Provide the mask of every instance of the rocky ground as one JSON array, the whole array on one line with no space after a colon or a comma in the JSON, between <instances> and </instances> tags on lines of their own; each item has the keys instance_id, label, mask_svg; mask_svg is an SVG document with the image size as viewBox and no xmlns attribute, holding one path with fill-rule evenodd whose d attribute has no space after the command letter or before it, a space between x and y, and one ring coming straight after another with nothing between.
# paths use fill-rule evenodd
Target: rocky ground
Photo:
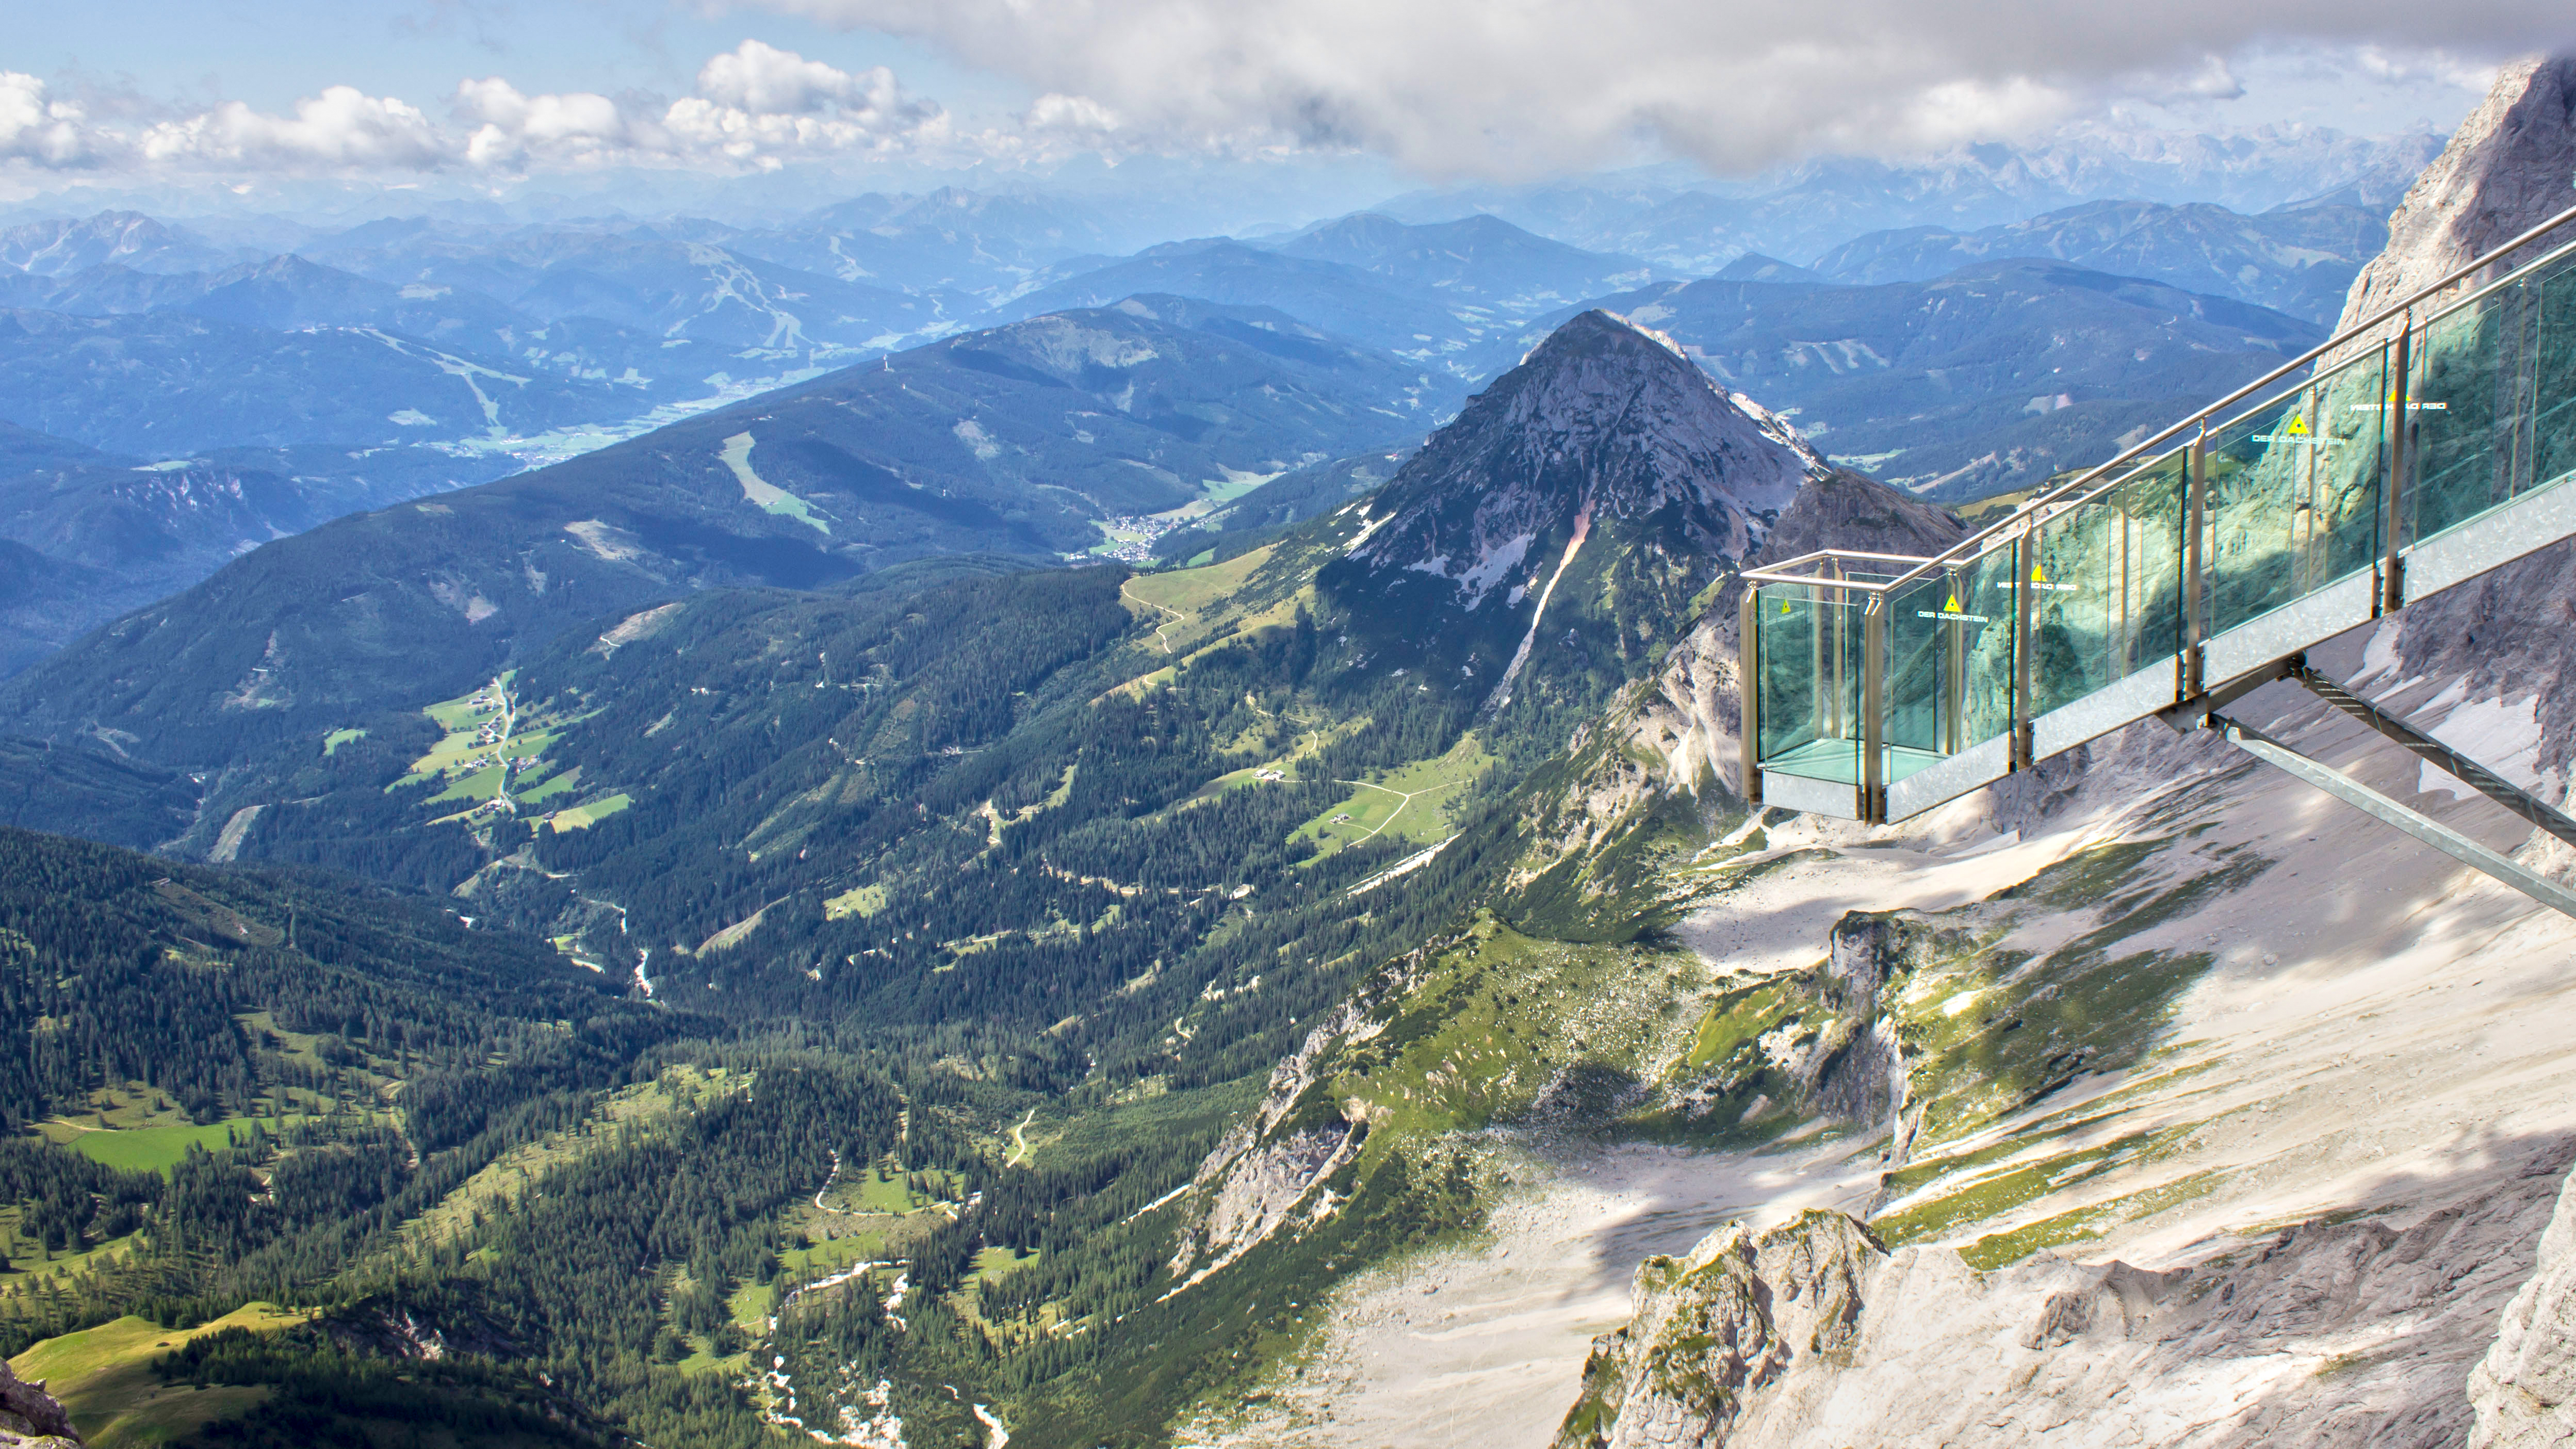
<instances>
[{"instance_id":1,"label":"rocky ground","mask_svg":"<svg viewBox=\"0 0 2576 1449\"><path fill-rule=\"evenodd\" d=\"M1836 1207L1909 1227L1914 1245L1872 1266L1903 1334L1868 1319L1881 1366L1743 1442L1856 1442L1905 1436L1864 1410L1912 1415L1968 1344L1997 1342L1977 1381L2013 1382L2041 1351L2010 1348L2070 1290L2084 1300L2077 1340L2096 1333L2102 1275L2117 1261L2161 1281L2229 1284L2273 1306L2260 1316L2212 1319L2204 1297L2177 1288L2054 1380L2023 1386L2048 1409L2017 1424L2135 1415L2149 1394L2122 1386L2155 1369L2166 1435L2133 1442L2329 1442L2366 1419L2357 1442L2454 1442L2468 1431L2465 1380L2530 1267L2576 1132L2576 925L2205 737L2179 739L2150 723L2094 748L2088 758L1890 830L1798 819L1768 832L1780 865L1710 894L1674 933L1715 970L1786 973L1817 964L1834 921L1857 908L1944 918L2107 844L2165 840L2161 882L2208 878L2209 889L2119 944L2124 952L2209 958L2138 1065L2077 1080L1964 1136L1915 1144L1907 1175L1880 1194L1886 1138L1728 1155L1641 1148L1554 1155L1522 1145L1487 1240L1394 1265L1338 1294L1328 1328L1244 1413L1203 1419L1185 1443L1284 1445L1546 1444L1574 1395L1587 1337L1626 1320L1631 1269L1734 1218L1759 1231L1809 1207ZM2417 761L2283 687L2239 711L2319 757L2500 849L2528 833L2488 803L2427 786ZM2429 712L2475 729L2499 769L2537 783L2537 730L2496 727L2511 708L2462 696ZM2038 957L2101 924L2100 898L2019 910L2000 949ZM2382 692L2402 684L2395 652L2360 636L2319 662ZM1963 1249L2036 1262L1981 1277L1956 1255Z\"/></svg>"}]
</instances>

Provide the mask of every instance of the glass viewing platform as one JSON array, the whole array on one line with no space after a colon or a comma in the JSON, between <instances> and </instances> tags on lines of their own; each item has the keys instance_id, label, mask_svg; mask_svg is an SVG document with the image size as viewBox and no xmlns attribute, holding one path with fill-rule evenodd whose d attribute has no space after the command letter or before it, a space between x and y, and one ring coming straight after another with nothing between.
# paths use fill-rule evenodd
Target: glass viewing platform
<instances>
[{"instance_id":1,"label":"glass viewing platform","mask_svg":"<svg viewBox=\"0 0 2576 1449\"><path fill-rule=\"evenodd\" d=\"M1825 551L1747 572L1742 612L1743 776L1748 799L1867 821L1899 820L2149 715L2223 701L2313 644L2576 532L2576 381L2576 211L2569 211L2325 345L2035 499L1935 559Z\"/></svg>"}]
</instances>

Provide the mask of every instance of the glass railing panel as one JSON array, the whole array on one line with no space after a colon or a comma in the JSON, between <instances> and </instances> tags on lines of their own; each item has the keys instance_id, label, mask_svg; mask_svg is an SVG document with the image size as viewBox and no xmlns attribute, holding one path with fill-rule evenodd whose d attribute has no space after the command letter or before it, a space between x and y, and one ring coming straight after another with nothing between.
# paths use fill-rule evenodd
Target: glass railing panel
<instances>
[{"instance_id":1,"label":"glass railing panel","mask_svg":"<svg viewBox=\"0 0 2576 1449\"><path fill-rule=\"evenodd\" d=\"M2212 431L2205 444L2203 579L2206 630L2217 634L2290 603L2372 564L2382 545L2380 506L2385 476L2389 350L2378 347Z\"/></svg>"},{"instance_id":2,"label":"glass railing panel","mask_svg":"<svg viewBox=\"0 0 2576 1449\"><path fill-rule=\"evenodd\" d=\"M1947 580L1937 574L1893 592L1885 608L1884 640L1886 679L1882 694L1884 723L1881 738L1888 751L1936 759L1946 753L1955 706L1951 685L1958 657L1955 627L1947 618L1958 611L1945 609Z\"/></svg>"},{"instance_id":3,"label":"glass railing panel","mask_svg":"<svg viewBox=\"0 0 2576 1449\"><path fill-rule=\"evenodd\" d=\"M2430 323L2416 334L2410 389L2408 482L2404 498L2408 542L2430 538L2537 488L2563 481L2576 467L2576 296L2576 255L2546 260L2531 272Z\"/></svg>"},{"instance_id":4,"label":"glass railing panel","mask_svg":"<svg viewBox=\"0 0 2576 1449\"><path fill-rule=\"evenodd\" d=\"M1765 584L1756 591L1756 758L1761 767L1791 774L1852 782L1857 780L1862 632L1862 614L1855 597L1825 585Z\"/></svg>"},{"instance_id":5,"label":"glass railing panel","mask_svg":"<svg viewBox=\"0 0 2576 1449\"><path fill-rule=\"evenodd\" d=\"M2017 663L2015 574L2018 550L2007 544L1947 572L1950 587L1943 602L1955 599L1960 603L1954 636L1959 656L1956 721L1948 752L1957 753L2012 732Z\"/></svg>"},{"instance_id":6,"label":"glass railing panel","mask_svg":"<svg viewBox=\"0 0 2576 1449\"><path fill-rule=\"evenodd\" d=\"M2146 463L2116 486L2043 522L2031 575L2017 583L2033 593L2032 708L2034 715L2061 707L2146 668L2168 671L2181 643L2183 559L2188 451L2177 451Z\"/></svg>"},{"instance_id":7,"label":"glass railing panel","mask_svg":"<svg viewBox=\"0 0 2576 1449\"><path fill-rule=\"evenodd\" d=\"M2576 264L2560 266L2536 284L2535 366L2532 488L2549 487L2576 477Z\"/></svg>"},{"instance_id":8,"label":"glass railing panel","mask_svg":"<svg viewBox=\"0 0 2576 1449\"><path fill-rule=\"evenodd\" d=\"M2529 417L2531 292L2518 284L2500 289L2428 325L2416 334L2408 397L2410 457L2404 502L2410 540L2426 539L2513 498L2524 424Z\"/></svg>"},{"instance_id":9,"label":"glass railing panel","mask_svg":"<svg viewBox=\"0 0 2576 1449\"><path fill-rule=\"evenodd\" d=\"M1883 753L1883 778L1890 782L2010 731L2013 678L2013 552L2010 548L1927 576L1891 594L1886 606Z\"/></svg>"}]
</instances>

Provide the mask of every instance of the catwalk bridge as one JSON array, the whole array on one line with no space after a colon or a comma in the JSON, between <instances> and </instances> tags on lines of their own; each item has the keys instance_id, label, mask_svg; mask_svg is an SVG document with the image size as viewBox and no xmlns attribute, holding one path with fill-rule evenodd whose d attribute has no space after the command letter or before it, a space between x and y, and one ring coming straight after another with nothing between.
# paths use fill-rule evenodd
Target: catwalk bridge
<instances>
[{"instance_id":1,"label":"catwalk bridge","mask_svg":"<svg viewBox=\"0 0 2576 1449\"><path fill-rule=\"evenodd\" d=\"M2022 507L1933 559L1825 550L1749 572L1743 602L1744 778L1751 800L1868 822L1896 822L2151 715L2182 731L2204 728L2574 916L2576 894L2226 716L2230 704L2267 683L2291 679L2554 835L2576 845L2576 822L2309 668L2306 649L2576 533L2576 209L2567 212Z\"/></svg>"}]
</instances>

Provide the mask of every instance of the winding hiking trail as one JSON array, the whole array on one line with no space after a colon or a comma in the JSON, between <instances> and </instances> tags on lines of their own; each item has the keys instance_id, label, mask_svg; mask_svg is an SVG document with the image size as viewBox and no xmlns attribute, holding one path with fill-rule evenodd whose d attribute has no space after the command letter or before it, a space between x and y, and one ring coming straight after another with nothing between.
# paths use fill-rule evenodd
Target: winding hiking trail
<instances>
[{"instance_id":1,"label":"winding hiking trail","mask_svg":"<svg viewBox=\"0 0 2576 1449\"><path fill-rule=\"evenodd\" d=\"M1187 623L1190 617L1168 607L1129 593L1133 580L1121 585L1121 597L1131 602L1158 610L1170 616L1174 622ZM1154 636L1159 647L1169 656L1173 652L1162 631L1172 625L1162 624L1156 626Z\"/></svg>"},{"instance_id":2,"label":"winding hiking trail","mask_svg":"<svg viewBox=\"0 0 2576 1449\"><path fill-rule=\"evenodd\" d=\"M1032 1106L1023 1121L1012 1129L1011 1136L1014 1146L1013 1154L1006 1161L1006 1166L1017 1165L1026 1161L1033 1154L1024 1137L1025 1129L1033 1122L1035 1110Z\"/></svg>"}]
</instances>

